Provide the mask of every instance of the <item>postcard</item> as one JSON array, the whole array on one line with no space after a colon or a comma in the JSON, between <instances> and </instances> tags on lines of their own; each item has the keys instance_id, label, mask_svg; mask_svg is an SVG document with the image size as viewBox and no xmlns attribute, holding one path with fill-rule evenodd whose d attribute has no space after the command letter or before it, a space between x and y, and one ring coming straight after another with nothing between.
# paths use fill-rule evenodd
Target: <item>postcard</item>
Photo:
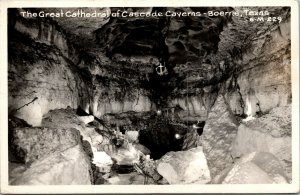
<instances>
[{"instance_id":1,"label":"postcard","mask_svg":"<svg viewBox=\"0 0 300 195\"><path fill-rule=\"evenodd\" d=\"M154 1L148 2L119 0L111 2L102 0L88 1L14 1L1 1L1 116L1 194L58 194L150 193L299 193L299 6L297 1L239 1Z\"/></svg>"}]
</instances>

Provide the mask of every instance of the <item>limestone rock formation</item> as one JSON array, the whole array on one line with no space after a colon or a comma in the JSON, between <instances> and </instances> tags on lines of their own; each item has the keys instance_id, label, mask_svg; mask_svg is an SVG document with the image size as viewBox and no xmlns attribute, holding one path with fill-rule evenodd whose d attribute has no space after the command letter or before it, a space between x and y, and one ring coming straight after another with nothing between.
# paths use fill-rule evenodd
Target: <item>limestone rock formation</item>
<instances>
[{"instance_id":1,"label":"limestone rock formation","mask_svg":"<svg viewBox=\"0 0 300 195\"><path fill-rule=\"evenodd\" d=\"M280 161L273 155L269 153L265 152L253 152L243 156L236 162L231 166L223 171L220 175L213 179L212 183L225 184L275 184L273 183L285 184L289 182L285 174L284 169Z\"/></svg>"},{"instance_id":2,"label":"limestone rock formation","mask_svg":"<svg viewBox=\"0 0 300 195\"><path fill-rule=\"evenodd\" d=\"M9 97L9 113L27 121L30 124L36 126L40 126L43 115L52 109L64 108L68 107L76 108L80 106L85 109L89 104L89 94L88 84L84 80L79 70L78 70L67 60L61 55L59 50L51 46L45 45L41 43L33 42L19 33L10 44L9 67L9 86L10 90ZM23 50L17 49L21 47ZM18 55L18 58L13 57Z\"/></svg>"},{"instance_id":3,"label":"limestone rock formation","mask_svg":"<svg viewBox=\"0 0 300 195\"><path fill-rule=\"evenodd\" d=\"M185 17L171 17L169 26L168 31L168 35L166 38L166 43L170 55L169 59L170 63L183 64L187 62L194 62L202 59L207 55L216 51L219 38L219 34L225 22L229 18L223 17L217 17L213 18L204 16L202 17L195 17L191 18ZM177 12L184 11L197 11L206 12L209 8L192 8L168 8L169 11ZM223 11L230 11L225 8L217 8L218 10Z\"/></svg>"},{"instance_id":4,"label":"limestone rock formation","mask_svg":"<svg viewBox=\"0 0 300 195\"><path fill-rule=\"evenodd\" d=\"M164 177L170 184L187 184L194 183L203 184L208 183L211 179L209 170L207 164L206 158L202 150L202 147L197 147L186 151L170 152L163 156L158 162L157 169L158 173Z\"/></svg>"},{"instance_id":5,"label":"limestone rock formation","mask_svg":"<svg viewBox=\"0 0 300 195\"><path fill-rule=\"evenodd\" d=\"M292 140L291 139L291 106L289 106L274 108L267 114L261 117L247 122L240 125L238 129L237 135L232 145L232 153L233 157L239 157L250 152L268 152L276 156L283 164L286 172L291 179L292 158L291 155Z\"/></svg>"},{"instance_id":6,"label":"limestone rock formation","mask_svg":"<svg viewBox=\"0 0 300 195\"><path fill-rule=\"evenodd\" d=\"M10 182L13 185L40 185L75 184L79 185L88 184L92 184L93 181L92 176L92 168L90 159L83 147L83 143L80 137L80 132L74 128L41 127L16 127L12 129L12 139L10 144L14 151L14 158L18 161L8 164L11 171Z\"/></svg>"},{"instance_id":7,"label":"limestone rock formation","mask_svg":"<svg viewBox=\"0 0 300 195\"><path fill-rule=\"evenodd\" d=\"M80 121L85 122L83 123L87 124L94 121L94 116L92 115L88 115L90 116L82 116L78 117Z\"/></svg>"},{"instance_id":8,"label":"limestone rock formation","mask_svg":"<svg viewBox=\"0 0 300 195\"><path fill-rule=\"evenodd\" d=\"M84 151L82 149L79 144L60 152L58 151L49 154L40 159L35 161L27 168L17 166L15 169L11 170L10 183L13 185L90 185L92 180L90 173L91 170L90 163Z\"/></svg>"},{"instance_id":9,"label":"limestone rock formation","mask_svg":"<svg viewBox=\"0 0 300 195\"><path fill-rule=\"evenodd\" d=\"M52 153L53 152L61 152L67 149L75 146L80 143L80 136L79 132L75 129L67 129L45 128L40 128L36 127L36 128L27 127L25 128L18 128L14 129L13 136L13 141L12 143L20 153L20 155L23 155L23 161L26 163L31 163L38 159L39 159Z\"/></svg>"},{"instance_id":10,"label":"limestone rock formation","mask_svg":"<svg viewBox=\"0 0 300 195\"><path fill-rule=\"evenodd\" d=\"M221 94L217 99L209 114L207 119L203 130L203 134L200 138L200 142L202 143L204 153L207 159L208 163L208 167L210 168L210 172L212 177L216 176L222 170L233 163L233 159L231 155L232 145L236 135L237 131L237 122L232 113L230 109L226 103L224 98Z\"/></svg>"}]
</instances>

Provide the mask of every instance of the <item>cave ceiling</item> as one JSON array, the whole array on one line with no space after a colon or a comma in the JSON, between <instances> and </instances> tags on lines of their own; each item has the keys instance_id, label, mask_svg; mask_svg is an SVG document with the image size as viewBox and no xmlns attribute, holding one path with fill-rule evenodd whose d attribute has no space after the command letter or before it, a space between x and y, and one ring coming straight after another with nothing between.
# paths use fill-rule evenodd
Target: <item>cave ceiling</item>
<instances>
[{"instance_id":1,"label":"cave ceiling","mask_svg":"<svg viewBox=\"0 0 300 195\"><path fill-rule=\"evenodd\" d=\"M125 7L115 7L113 8L74 8L70 10L75 12L80 9L84 12L94 12L107 14L107 17L84 18L85 17L57 17L53 18L62 28L68 36L68 39L82 51L86 59L81 60L81 66L99 66L105 76L110 78L115 77L124 79L130 84L132 79L140 79L154 83L151 87L159 85L164 92L184 95L189 91L189 87L196 90L192 91L196 93L197 89L216 84L222 80L227 78L237 69L236 66L239 62L241 54L251 43L251 36L256 35L258 30L263 31L272 27L266 26L262 27L257 24L250 26L245 24L246 18L242 17L222 16L213 16L181 17L175 16L169 17L165 16L161 17L112 17L110 14L120 12L140 12L149 13L170 11L171 12L198 11L205 12L211 8L205 7L188 7L184 8L158 7L151 7L143 8L135 7L131 8ZM156 73L156 68L161 62L167 67L167 74L158 77ZM236 8L221 7L219 8L215 7L212 9L220 11L231 11ZM58 12L61 9L55 8L49 8L48 11ZM124 72L127 71L130 76L124 78ZM272 12L276 13L276 7Z\"/></svg>"},{"instance_id":2,"label":"cave ceiling","mask_svg":"<svg viewBox=\"0 0 300 195\"><path fill-rule=\"evenodd\" d=\"M76 43L87 51L92 53L100 51L105 53L106 56L114 60L119 61L126 59L130 59L139 62L141 57L149 60L152 58L151 62L156 63L163 58L170 65L185 64L188 62L196 62L202 60L209 54L216 53L220 39L219 36L223 29L223 26L231 19L228 17L210 17L206 16L196 17L163 17L132 17L134 18L110 17L82 18L78 17L74 18L68 17L58 17L54 19L65 31L71 35ZM209 8L160 8L80 8L85 12L110 13L117 12L118 10L132 12L144 12L167 11L177 12L184 11L204 11ZM218 8L222 11L229 11L229 8ZM53 8L48 11L60 11L56 8ZM71 11L77 12L78 8L74 8Z\"/></svg>"}]
</instances>

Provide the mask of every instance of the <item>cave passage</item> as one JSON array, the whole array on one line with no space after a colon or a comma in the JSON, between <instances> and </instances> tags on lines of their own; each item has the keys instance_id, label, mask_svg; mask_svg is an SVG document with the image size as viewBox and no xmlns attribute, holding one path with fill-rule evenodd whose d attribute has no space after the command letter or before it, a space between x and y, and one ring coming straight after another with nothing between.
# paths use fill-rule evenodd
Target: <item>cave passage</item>
<instances>
[{"instance_id":1,"label":"cave passage","mask_svg":"<svg viewBox=\"0 0 300 195\"><path fill-rule=\"evenodd\" d=\"M170 124L169 120L157 116L156 118L149 122L149 126L147 129L140 131L139 139L139 143L147 147L151 152L150 156L154 159L158 159L168 152L171 151L178 151L182 150L183 142L183 138L187 131L187 129L183 128L179 128L175 125Z\"/></svg>"}]
</instances>

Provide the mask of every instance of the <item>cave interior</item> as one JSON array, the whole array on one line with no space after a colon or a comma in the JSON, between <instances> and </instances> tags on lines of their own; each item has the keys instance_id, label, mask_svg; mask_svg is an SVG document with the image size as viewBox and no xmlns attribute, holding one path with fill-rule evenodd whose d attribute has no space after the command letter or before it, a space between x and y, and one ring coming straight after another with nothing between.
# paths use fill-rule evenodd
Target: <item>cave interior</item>
<instances>
[{"instance_id":1,"label":"cave interior","mask_svg":"<svg viewBox=\"0 0 300 195\"><path fill-rule=\"evenodd\" d=\"M232 16L193 16L183 17L173 16L151 17L98 17L92 18L42 17L25 17L22 12L40 13L40 11L55 12L62 10L105 13L130 12L206 12L213 9L217 12L243 11L240 7L114 7L110 8L8 8L8 69L9 179L11 185L68 184L163 184L256 183L291 183L291 108L290 11L290 7L269 7L260 9L269 10L270 16L281 16L282 22L249 23L249 16L238 17ZM240 172L234 172L234 166L241 166Z\"/></svg>"}]
</instances>

